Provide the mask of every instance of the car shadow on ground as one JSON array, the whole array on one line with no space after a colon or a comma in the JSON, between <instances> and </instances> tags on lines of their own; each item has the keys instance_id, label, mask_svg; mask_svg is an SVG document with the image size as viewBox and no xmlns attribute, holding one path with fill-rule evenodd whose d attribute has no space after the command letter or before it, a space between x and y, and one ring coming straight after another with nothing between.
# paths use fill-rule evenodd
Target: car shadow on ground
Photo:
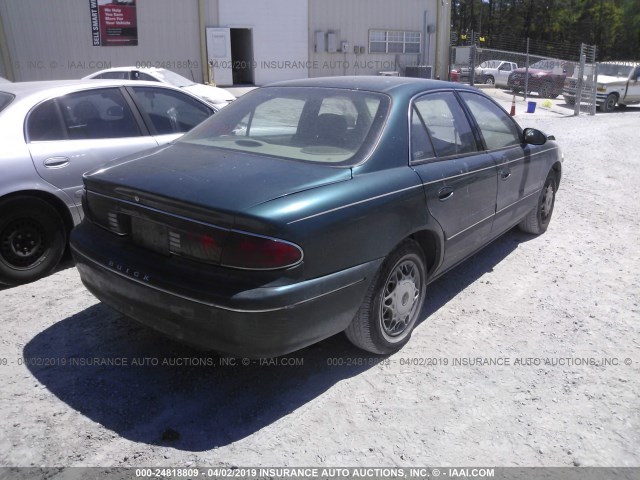
<instances>
[{"instance_id":1,"label":"car shadow on ground","mask_svg":"<svg viewBox=\"0 0 640 480\"><path fill-rule=\"evenodd\" d=\"M127 439L148 444L169 446L183 451L204 451L240 440L279 420L327 391L336 383L372 368L383 369L384 358L362 352L351 346L342 334L281 358L266 361L226 358L178 344L122 316L103 304L97 304L59 322L37 335L25 345L23 352L24 361L35 378L61 400L82 414ZM509 255L519 244L533 237L511 231L428 287L428 302L420 318L425 318L445 305L451 299ZM432 334L431 330L422 327L419 334Z\"/></svg>"},{"instance_id":2,"label":"car shadow on ground","mask_svg":"<svg viewBox=\"0 0 640 480\"><path fill-rule=\"evenodd\" d=\"M63 271L70 268L74 268L75 264L70 254L65 253L60 262L53 271L50 275ZM10 289L15 288L21 285L8 285L0 284L0 292ZM39 280L34 280L35 282Z\"/></svg>"}]
</instances>

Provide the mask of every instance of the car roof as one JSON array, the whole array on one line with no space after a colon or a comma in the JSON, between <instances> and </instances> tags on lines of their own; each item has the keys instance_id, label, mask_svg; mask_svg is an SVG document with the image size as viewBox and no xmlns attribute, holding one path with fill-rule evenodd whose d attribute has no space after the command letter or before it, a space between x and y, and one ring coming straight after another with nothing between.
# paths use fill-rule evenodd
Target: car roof
<instances>
[{"instance_id":1,"label":"car roof","mask_svg":"<svg viewBox=\"0 0 640 480\"><path fill-rule=\"evenodd\" d=\"M369 91L390 94L414 95L429 90L436 90L445 88L451 89L477 91L478 90L458 83L409 77L375 76L343 76L341 77L324 77L294 80L279 82L268 85L266 88L273 87L317 87L334 88Z\"/></svg>"},{"instance_id":2,"label":"car roof","mask_svg":"<svg viewBox=\"0 0 640 480\"><path fill-rule=\"evenodd\" d=\"M170 89L178 91L182 91L181 89L166 84L150 81L123 80L121 79L75 79L71 80L60 80L6 83L0 83L0 92L6 92L16 96L14 103L29 99L28 101L33 104L46 99L59 96L78 91L109 87L130 86L140 87L141 86Z\"/></svg>"},{"instance_id":3,"label":"car roof","mask_svg":"<svg viewBox=\"0 0 640 480\"><path fill-rule=\"evenodd\" d=\"M6 91L17 94L20 93L22 94L68 87L73 88L79 86L85 86L89 87L102 86L141 85L141 84L158 85L158 82L149 82L118 79L97 79L93 80L77 79L71 79L69 80L52 80L24 82L15 82L3 84L1 88Z\"/></svg>"}]
</instances>

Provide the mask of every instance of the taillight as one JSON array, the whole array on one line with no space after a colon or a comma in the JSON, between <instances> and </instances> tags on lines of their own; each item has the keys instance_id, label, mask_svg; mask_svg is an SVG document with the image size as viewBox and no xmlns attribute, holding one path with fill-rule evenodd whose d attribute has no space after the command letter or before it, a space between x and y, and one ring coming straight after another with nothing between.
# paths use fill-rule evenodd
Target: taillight
<instances>
[{"instance_id":1,"label":"taillight","mask_svg":"<svg viewBox=\"0 0 640 480\"><path fill-rule=\"evenodd\" d=\"M299 247L291 243L276 239L245 234L237 232L231 232L227 238L222 252L221 265L228 267L246 269L277 269L289 267L295 265L301 261L303 256L302 251Z\"/></svg>"},{"instance_id":2,"label":"taillight","mask_svg":"<svg viewBox=\"0 0 640 480\"><path fill-rule=\"evenodd\" d=\"M168 233L169 251L171 253L210 263L219 263L223 243L227 233L225 230L208 230L205 228L199 229L195 228L191 231L175 228L170 228Z\"/></svg>"}]
</instances>

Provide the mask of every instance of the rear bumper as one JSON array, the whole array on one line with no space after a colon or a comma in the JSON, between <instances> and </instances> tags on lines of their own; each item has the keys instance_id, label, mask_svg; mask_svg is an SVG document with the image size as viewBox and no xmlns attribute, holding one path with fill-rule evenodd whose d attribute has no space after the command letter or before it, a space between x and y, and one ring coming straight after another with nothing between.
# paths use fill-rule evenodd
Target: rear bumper
<instances>
[{"instance_id":1,"label":"rear bumper","mask_svg":"<svg viewBox=\"0 0 640 480\"><path fill-rule=\"evenodd\" d=\"M202 266L200 272L188 272L180 268L180 259L173 259L173 263L153 258L153 252L144 252L144 261L141 252L134 249L118 248L108 234L92 235L96 228L85 222L73 231L71 242L72 252L83 283L97 298L127 316L180 341L203 348L229 354L248 357L272 357L292 352L342 331L348 326L358 309L373 277L382 260L373 261L319 278L272 286L255 286L244 288L236 282L231 286L220 282L220 276L209 276L206 265ZM110 251L117 255L117 260L110 257Z\"/></svg>"}]
</instances>

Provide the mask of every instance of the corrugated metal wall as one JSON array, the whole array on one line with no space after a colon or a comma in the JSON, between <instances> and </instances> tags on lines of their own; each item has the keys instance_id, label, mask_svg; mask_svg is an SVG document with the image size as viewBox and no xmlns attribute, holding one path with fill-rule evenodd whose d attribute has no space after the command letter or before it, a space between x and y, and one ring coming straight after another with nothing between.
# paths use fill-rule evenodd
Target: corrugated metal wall
<instances>
[{"instance_id":1,"label":"corrugated metal wall","mask_svg":"<svg viewBox=\"0 0 640 480\"><path fill-rule=\"evenodd\" d=\"M308 74L307 62L308 58L308 13L307 2L302 0L273 0L256 2L255 0L219 0L219 27L250 27L253 32L253 48L255 67L254 72L256 85L262 85L281 80L307 78Z\"/></svg>"},{"instance_id":2,"label":"corrugated metal wall","mask_svg":"<svg viewBox=\"0 0 640 480\"><path fill-rule=\"evenodd\" d=\"M370 29L423 31L424 11L428 12L429 24L437 25L437 0L309 0L309 34L310 48L309 57L314 68L310 69L310 76L314 77L332 75L375 75L382 71L397 70L396 60L401 67L420 63L422 55L369 54L368 37ZM341 53L314 52L315 31L327 32L330 30L339 31L338 45L342 40L348 42L349 52L345 54ZM427 56L427 64L434 65L436 48L435 34L431 34ZM354 53L353 46L364 46L366 54L362 55Z\"/></svg>"},{"instance_id":3,"label":"corrugated metal wall","mask_svg":"<svg viewBox=\"0 0 640 480\"><path fill-rule=\"evenodd\" d=\"M424 13L428 12L428 23L439 28L438 40L445 47L441 56L441 69L446 69L448 46L446 25L438 25L439 0L154 0L137 0L138 46L92 47L89 0L1 0L0 17L4 25L11 62L16 81L79 78L101 69L113 66L140 65L163 66L199 82L206 76L200 42L200 6L204 27L250 27L253 31L253 49L255 64L255 83L259 85L279 80L310 76L375 74L383 70L397 70L396 61L402 67L419 63L423 55L369 54L368 31L373 29L424 31ZM340 32L338 40L348 41L349 53L315 53L315 30ZM427 64L436 65L436 33L428 34ZM355 45L365 47L365 55L355 54L352 49Z\"/></svg>"},{"instance_id":4,"label":"corrugated metal wall","mask_svg":"<svg viewBox=\"0 0 640 480\"><path fill-rule=\"evenodd\" d=\"M3 21L16 81L79 78L104 68L141 64L162 65L187 77L202 81L198 11L198 0L138 0L137 8L139 46L97 47L92 45L89 4L88 0L5 0L0 3L0 16Z\"/></svg>"}]
</instances>

